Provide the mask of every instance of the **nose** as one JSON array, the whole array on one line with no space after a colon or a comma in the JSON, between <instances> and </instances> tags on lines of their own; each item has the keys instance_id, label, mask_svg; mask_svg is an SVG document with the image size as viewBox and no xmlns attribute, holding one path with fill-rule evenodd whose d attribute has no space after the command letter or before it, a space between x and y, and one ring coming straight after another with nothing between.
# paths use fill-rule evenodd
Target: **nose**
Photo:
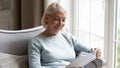
<instances>
[{"instance_id":1,"label":"nose","mask_svg":"<svg viewBox=\"0 0 120 68\"><path fill-rule=\"evenodd\" d=\"M59 22L59 25L63 25L64 23L61 19Z\"/></svg>"}]
</instances>

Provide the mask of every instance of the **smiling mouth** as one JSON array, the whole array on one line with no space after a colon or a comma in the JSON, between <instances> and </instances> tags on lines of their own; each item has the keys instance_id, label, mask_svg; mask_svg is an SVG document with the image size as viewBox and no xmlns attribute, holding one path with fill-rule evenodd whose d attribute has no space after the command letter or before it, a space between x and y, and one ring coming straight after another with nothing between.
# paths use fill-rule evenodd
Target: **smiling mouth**
<instances>
[{"instance_id":1,"label":"smiling mouth","mask_svg":"<svg viewBox=\"0 0 120 68\"><path fill-rule=\"evenodd\" d=\"M56 26L55 29L59 29L60 28Z\"/></svg>"},{"instance_id":2,"label":"smiling mouth","mask_svg":"<svg viewBox=\"0 0 120 68\"><path fill-rule=\"evenodd\" d=\"M60 30L61 30L64 25L60 26L55 26L55 29Z\"/></svg>"},{"instance_id":3,"label":"smiling mouth","mask_svg":"<svg viewBox=\"0 0 120 68\"><path fill-rule=\"evenodd\" d=\"M55 26L55 29L61 29L62 26Z\"/></svg>"}]
</instances>

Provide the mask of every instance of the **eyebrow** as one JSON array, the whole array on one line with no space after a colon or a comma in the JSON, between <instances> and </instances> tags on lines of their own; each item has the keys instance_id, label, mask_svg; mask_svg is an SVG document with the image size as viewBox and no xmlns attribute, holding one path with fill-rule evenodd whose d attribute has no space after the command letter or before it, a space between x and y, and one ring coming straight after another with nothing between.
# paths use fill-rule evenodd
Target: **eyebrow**
<instances>
[{"instance_id":1,"label":"eyebrow","mask_svg":"<svg viewBox=\"0 0 120 68\"><path fill-rule=\"evenodd\" d=\"M53 17L56 17L61 18L59 16L55 15L53 15ZM66 19L66 17L63 17L63 19Z\"/></svg>"}]
</instances>

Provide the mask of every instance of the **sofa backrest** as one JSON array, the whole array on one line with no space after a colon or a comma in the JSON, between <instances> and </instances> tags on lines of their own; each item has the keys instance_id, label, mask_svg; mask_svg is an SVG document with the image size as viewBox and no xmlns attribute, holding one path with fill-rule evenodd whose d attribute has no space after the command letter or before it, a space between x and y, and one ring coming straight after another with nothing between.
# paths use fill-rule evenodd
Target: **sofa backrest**
<instances>
[{"instance_id":1,"label":"sofa backrest","mask_svg":"<svg viewBox=\"0 0 120 68\"><path fill-rule=\"evenodd\" d=\"M7 54L21 55L26 55L28 51L28 47L27 49L28 45L28 41L32 38L36 36L41 33L44 29L42 26L38 26L40 27L29 28L31 29L18 30L14 31L16 30L0 30L0 52L9 53Z\"/></svg>"}]
</instances>

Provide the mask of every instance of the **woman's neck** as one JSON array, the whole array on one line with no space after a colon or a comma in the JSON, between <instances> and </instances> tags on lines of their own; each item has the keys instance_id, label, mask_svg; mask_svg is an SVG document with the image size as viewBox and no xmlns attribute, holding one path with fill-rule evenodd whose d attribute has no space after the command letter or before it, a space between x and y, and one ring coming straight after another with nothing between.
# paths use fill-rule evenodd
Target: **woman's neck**
<instances>
[{"instance_id":1,"label":"woman's neck","mask_svg":"<svg viewBox=\"0 0 120 68\"><path fill-rule=\"evenodd\" d=\"M45 30L42 34L45 36L54 36L58 34L58 32L54 32L53 30L53 32L49 30Z\"/></svg>"}]
</instances>

